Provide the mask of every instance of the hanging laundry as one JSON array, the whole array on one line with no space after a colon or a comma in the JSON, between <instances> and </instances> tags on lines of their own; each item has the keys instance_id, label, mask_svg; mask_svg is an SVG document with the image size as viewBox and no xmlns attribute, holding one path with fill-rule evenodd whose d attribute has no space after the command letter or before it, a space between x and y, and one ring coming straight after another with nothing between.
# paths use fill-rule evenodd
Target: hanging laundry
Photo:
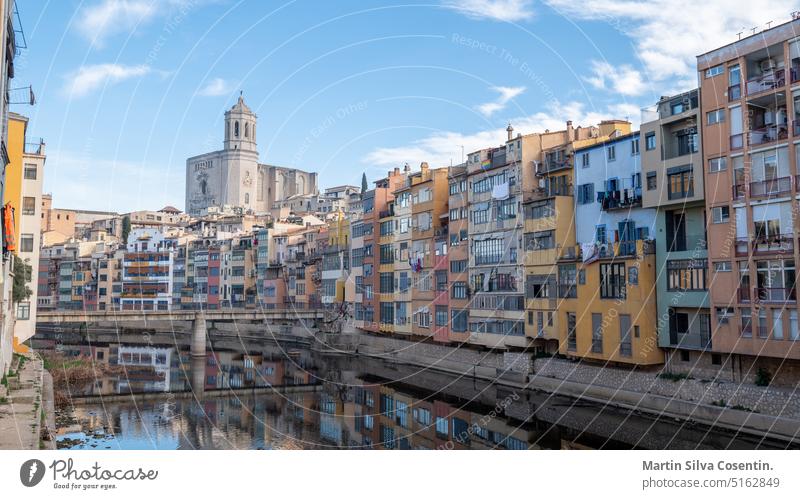
<instances>
[{"instance_id":1,"label":"hanging laundry","mask_svg":"<svg viewBox=\"0 0 800 499\"><path fill-rule=\"evenodd\" d=\"M3 208L3 249L4 253L16 252L15 226L14 207L8 202Z\"/></svg>"},{"instance_id":2,"label":"hanging laundry","mask_svg":"<svg viewBox=\"0 0 800 499\"><path fill-rule=\"evenodd\" d=\"M599 258L599 254L598 247L593 243L582 243L581 246L582 260L584 264L591 263L595 261Z\"/></svg>"},{"instance_id":3,"label":"hanging laundry","mask_svg":"<svg viewBox=\"0 0 800 499\"><path fill-rule=\"evenodd\" d=\"M510 192L510 187L509 182L505 182L494 186L492 192L492 198L496 200L505 200L509 198Z\"/></svg>"}]
</instances>

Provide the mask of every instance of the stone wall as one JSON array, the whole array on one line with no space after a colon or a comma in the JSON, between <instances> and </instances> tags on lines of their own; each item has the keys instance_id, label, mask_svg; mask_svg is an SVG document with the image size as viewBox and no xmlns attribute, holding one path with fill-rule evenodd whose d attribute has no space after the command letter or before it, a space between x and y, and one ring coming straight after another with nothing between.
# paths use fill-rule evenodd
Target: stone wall
<instances>
[{"instance_id":1,"label":"stone wall","mask_svg":"<svg viewBox=\"0 0 800 499\"><path fill-rule=\"evenodd\" d=\"M800 394L793 389L777 387L760 387L748 382L740 383L724 381L712 381L693 379L682 379L675 381L659 377L659 372L635 371L610 367L605 367L553 358L534 360L535 376L539 376L642 393L648 393L703 404L722 406L758 412L764 414L796 419L800 419Z\"/></svg>"}]
</instances>

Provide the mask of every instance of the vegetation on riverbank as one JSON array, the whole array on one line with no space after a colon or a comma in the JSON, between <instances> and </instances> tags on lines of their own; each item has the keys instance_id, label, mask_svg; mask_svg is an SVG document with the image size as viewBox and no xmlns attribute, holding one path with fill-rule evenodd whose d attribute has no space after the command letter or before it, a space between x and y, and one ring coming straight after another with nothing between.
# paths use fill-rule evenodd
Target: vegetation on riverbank
<instances>
[{"instance_id":1,"label":"vegetation on riverbank","mask_svg":"<svg viewBox=\"0 0 800 499\"><path fill-rule=\"evenodd\" d=\"M71 396L82 393L98 379L108 375L119 374L125 370L121 367L95 362L91 359L83 357L68 357L56 352L49 352L42 354L45 369L50 372L53 379L55 406L63 406L68 404Z\"/></svg>"}]
</instances>

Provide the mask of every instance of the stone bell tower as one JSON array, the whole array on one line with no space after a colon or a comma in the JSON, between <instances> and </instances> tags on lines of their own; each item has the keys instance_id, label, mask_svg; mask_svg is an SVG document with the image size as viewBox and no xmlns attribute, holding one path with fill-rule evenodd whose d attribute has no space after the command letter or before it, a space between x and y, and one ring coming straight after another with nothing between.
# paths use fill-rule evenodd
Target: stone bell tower
<instances>
[{"instance_id":1,"label":"stone bell tower","mask_svg":"<svg viewBox=\"0 0 800 499\"><path fill-rule=\"evenodd\" d=\"M256 152L256 125L257 117L244 102L241 92L237 102L231 109L225 113L225 129L224 150L240 150Z\"/></svg>"}]
</instances>

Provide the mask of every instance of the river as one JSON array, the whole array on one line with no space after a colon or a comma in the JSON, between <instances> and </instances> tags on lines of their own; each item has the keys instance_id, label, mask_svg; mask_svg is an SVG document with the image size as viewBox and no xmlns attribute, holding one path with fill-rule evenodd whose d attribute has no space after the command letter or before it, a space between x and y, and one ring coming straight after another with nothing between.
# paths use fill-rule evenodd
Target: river
<instances>
[{"instance_id":1,"label":"river","mask_svg":"<svg viewBox=\"0 0 800 499\"><path fill-rule=\"evenodd\" d=\"M187 347L161 337L137 343L58 341L42 339L36 347L42 351L55 350L66 356L113 368L88 383L71 385L66 391L67 403L58 410L57 446L61 449L508 449L752 449L788 448L786 443L739 434L730 430L659 417L531 390L516 389L468 377L451 375L362 356L317 353L306 347L266 342L213 349L203 358L192 358Z\"/></svg>"}]
</instances>

